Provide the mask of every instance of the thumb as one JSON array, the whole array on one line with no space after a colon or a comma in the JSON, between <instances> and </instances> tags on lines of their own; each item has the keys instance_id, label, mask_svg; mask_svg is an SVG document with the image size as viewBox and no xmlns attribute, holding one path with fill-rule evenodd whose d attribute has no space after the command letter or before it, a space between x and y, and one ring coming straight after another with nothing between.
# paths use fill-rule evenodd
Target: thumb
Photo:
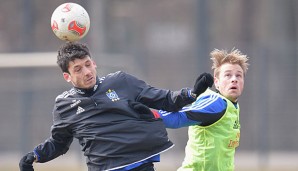
<instances>
[{"instance_id":1,"label":"thumb","mask_svg":"<svg viewBox=\"0 0 298 171\"><path fill-rule=\"evenodd\" d=\"M29 152L27 156L26 157L25 162L28 163L32 164L33 163L35 159L34 154L32 151L30 154Z\"/></svg>"}]
</instances>

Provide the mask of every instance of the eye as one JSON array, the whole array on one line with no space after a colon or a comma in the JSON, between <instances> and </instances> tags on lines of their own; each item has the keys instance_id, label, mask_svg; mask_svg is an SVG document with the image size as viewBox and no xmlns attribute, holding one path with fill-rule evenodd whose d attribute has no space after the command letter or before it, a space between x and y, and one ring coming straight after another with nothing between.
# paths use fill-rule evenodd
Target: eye
<instances>
[{"instance_id":1,"label":"eye","mask_svg":"<svg viewBox=\"0 0 298 171\"><path fill-rule=\"evenodd\" d=\"M74 72L79 73L81 71L81 67L76 67L74 70Z\"/></svg>"},{"instance_id":2,"label":"eye","mask_svg":"<svg viewBox=\"0 0 298 171\"><path fill-rule=\"evenodd\" d=\"M231 77L231 74L230 73L226 73L225 75L224 73L224 77Z\"/></svg>"},{"instance_id":3,"label":"eye","mask_svg":"<svg viewBox=\"0 0 298 171\"><path fill-rule=\"evenodd\" d=\"M244 76L241 74L237 74L236 77L238 78L242 78Z\"/></svg>"},{"instance_id":4,"label":"eye","mask_svg":"<svg viewBox=\"0 0 298 171\"><path fill-rule=\"evenodd\" d=\"M90 67L91 66L91 62L89 61L85 63L86 68L87 67Z\"/></svg>"}]
</instances>

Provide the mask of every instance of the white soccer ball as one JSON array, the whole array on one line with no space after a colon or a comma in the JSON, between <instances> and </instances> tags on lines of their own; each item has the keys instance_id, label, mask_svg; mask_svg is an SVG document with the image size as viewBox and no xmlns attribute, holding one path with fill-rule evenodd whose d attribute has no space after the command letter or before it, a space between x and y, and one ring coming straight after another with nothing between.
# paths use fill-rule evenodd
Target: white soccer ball
<instances>
[{"instance_id":1,"label":"white soccer ball","mask_svg":"<svg viewBox=\"0 0 298 171\"><path fill-rule=\"evenodd\" d=\"M57 7L52 14L51 19L51 27L55 35L60 39L66 41L71 41L71 42L79 40L83 38L88 33L90 26L90 20L89 16L87 12L83 7L78 4L74 3L64 3Z\"/></svg>"}]
</instances>

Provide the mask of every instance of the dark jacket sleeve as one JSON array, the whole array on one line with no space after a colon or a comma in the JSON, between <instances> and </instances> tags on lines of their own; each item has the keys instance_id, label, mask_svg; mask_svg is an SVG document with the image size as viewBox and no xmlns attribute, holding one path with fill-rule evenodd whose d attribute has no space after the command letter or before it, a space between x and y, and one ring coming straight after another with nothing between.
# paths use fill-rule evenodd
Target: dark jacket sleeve
<instances>
[{"instance_id":1,"label":"dark jacket sleeve","mask_svg":"<svg viewBox=\"0 0 298 171\"><path fill-rule=\"evenodd\" d=\"M184 88L178 91L173 91L165 89L161 89L153 87L154 86L149 85L143 81L138 79L128 74L126 76L126 83L130 88L129 92L136 92L138 93L136 101L140 102L146 105L151 108L164 110L169 111L177 111L183 107L195 101L193 97L189 95L190 91L190 89L188 88Z\"/></svg>"},{"instance_id":2,"label":"dark jacket sleeve","mask_svg":"<svg viewBox=\"0 0 298 171\"><path fill-rule=\"evenodd\" d=\"M44 142L35 147L34 152L37 156L37 162L43 163L51 160L61 155L65 154L68 150L73 140L73 136L70 130L68 130L67 126L61 121L60 114L57 110L57 109L56 105L53 112L54 122L51 128L51 137L49 138Z\"/></svg>"},{"instance_id":3,"label":"dark jacket sleeve","mask_svg":"<svg viewBox=\"0 0 298 171\"><path fill-rule=\"evenodd\" d=\"M73 140L73 138L69 132L66 129L57 127L56 126L52 126L51 132L52 134L53 135L49 138L43 143L42 143L35 147L34 152L37 156L37 162L42 163L49 161L59 156L64 154L68 151L69 147Z\"/></svg>"}]
</instances>

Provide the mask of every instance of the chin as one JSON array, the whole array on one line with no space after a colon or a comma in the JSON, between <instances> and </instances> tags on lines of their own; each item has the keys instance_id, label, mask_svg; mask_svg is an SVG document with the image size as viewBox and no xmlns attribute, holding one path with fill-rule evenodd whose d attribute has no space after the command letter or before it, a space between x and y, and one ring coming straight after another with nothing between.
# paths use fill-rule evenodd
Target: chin
<instances>
[{"instance_id":1,"label":"chin","mask_svg":"<svg viewBox=\"0 0 298 171\"><path fill-rule=\"evenodd\" d=\"M85 86L87 89L90 88L94 87L96 83L96 81L91 81L93 82L86 83Z\"/></svg>"},{"instance_id":2,"label":"chin","mask_svg":"<svg viewBox=\"0 0 298 171\"><path fill-rule=\"evenodd\" d=\"M86 89L89 89L94 87L96 85L94 84L86 86Z\"/></svg>"},{"instance_id":3,"label":"chin","mask_svg":"<svg viewBox=\"0 0 298 171\"><path fill-rule=\"evenodd\" d=\"M233 101L233 102L237 102L239 97L239 96L235 97L232 97Z\"/></svg>"},{"instance_id":4,"label":"chin","mask_svg":"<svg viewBox=\"0 0 298 171\"><path fill-rule=\"evenodd\" d=\"M238 98L238 96L231 95L227 97L230 101L235 102L237 102Z\"/></svg>"}]
</instances>

